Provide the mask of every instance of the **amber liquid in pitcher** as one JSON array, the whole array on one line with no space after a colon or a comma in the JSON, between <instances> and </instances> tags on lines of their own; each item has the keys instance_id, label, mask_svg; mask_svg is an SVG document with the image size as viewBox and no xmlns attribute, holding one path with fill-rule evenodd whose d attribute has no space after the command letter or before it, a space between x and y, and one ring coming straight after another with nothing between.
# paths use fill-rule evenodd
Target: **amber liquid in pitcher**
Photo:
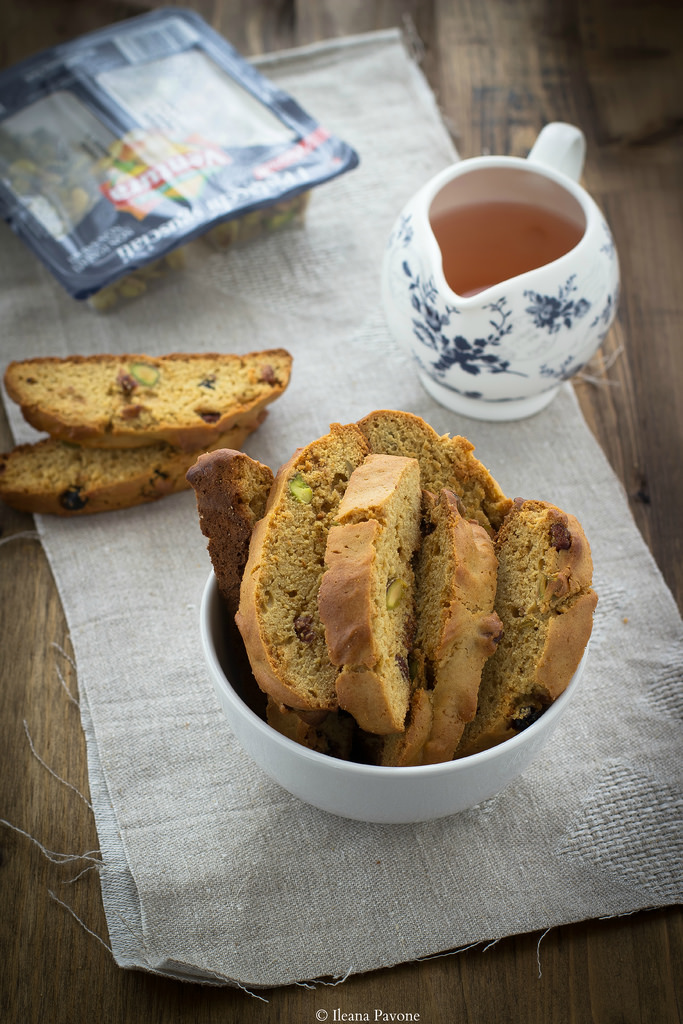
<instances>
[{"instance_id":1,"label":"amber liquid in pitcher","mask_svg":"<svg viewBox=\"0 0 683 1024\"><path fill-rule=\"evenodd\" d=\"M442 253L444 274L451 289L462 297L471 296L491 286L551 262L574 248L584 234L584 227L563 215L528 203L498 200L472 203L433 215L430 219L431 226Z\"/></svg>"}]
</instances>

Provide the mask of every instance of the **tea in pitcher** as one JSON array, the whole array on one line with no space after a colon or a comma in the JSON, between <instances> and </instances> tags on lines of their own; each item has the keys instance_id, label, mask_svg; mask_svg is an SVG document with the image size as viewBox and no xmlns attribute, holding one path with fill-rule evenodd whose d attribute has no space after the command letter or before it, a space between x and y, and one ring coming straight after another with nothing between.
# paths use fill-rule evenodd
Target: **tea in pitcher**
<instances>
[{"instance_id":1,"label":"tea in pitcher","mask_svg":"<svg viewBox=\"0 0 683 1024\"><path fill-rule=\"evenodd\" d=\"M520 201L495 200L473 202L436 213L430 217L431 227L442 253L444 275L450 288L462 297L471 296L501 282L554 261L575 247L584 233L584 225L547 208Z\"/></svg>"}]
</instances>

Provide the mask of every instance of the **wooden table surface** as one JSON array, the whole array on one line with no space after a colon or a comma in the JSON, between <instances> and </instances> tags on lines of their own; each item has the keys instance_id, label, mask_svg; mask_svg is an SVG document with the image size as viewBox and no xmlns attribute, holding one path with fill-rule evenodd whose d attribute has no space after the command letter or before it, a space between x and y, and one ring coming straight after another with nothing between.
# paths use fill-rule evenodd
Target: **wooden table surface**
<instances>
[{"instance_id":1,"label":"wooden table surface","mask_svg":"<svg viewBox=\"0 0 683 1024\"><path fill-rule=\"evenodd\" d=\"M525 155L542 124L555 119L578 123L587 134L588 154L584 180L611 223L621 259L623 292L618 319L577 390L585 416L625 488L634 517L680 606L683 601L683 474L681 463L683 428L683 6L675 2L623 0L186 0L245 55L399 25L419 56L462 157L487 152ZM263 993L268 1003L237 990L190 985L118 968L106 947L107 933L96 871L71 884L78 867L52 863L29 838L0 825L0 1021L15 1024L217 1024L221 1022L314 1022L317 1010L340 1014L411 1013L422 1022L564 1024L680 1021L683 924L680 908L664 908L617 919L585 922L499 941L496 945L353 977L338 987L276 989ZM55 644L68 649L68 630L47 561L32 531L32 518L0 505L0 705L2 757L0 815L56 851L97 849L98 843L91 812L74 794L48 775L31 753L23 722L30 722L32 742L50 767L88 794L85 748L77 708L54 684ZM132 0L8 0L2 18L0 65L4 67L46 46L150 8ZM61 658L65 685L77 691L76 672ZM0 417L0 451L12 446L4 414ZM63 906L66 902L95 935L88 933Z\"/></svg>"}]
</instances>

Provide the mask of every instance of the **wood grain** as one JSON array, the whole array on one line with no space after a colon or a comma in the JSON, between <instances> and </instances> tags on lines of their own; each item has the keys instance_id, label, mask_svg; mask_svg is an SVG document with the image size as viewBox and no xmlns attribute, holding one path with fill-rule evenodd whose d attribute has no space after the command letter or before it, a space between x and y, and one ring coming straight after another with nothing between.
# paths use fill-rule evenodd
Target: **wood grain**
<instances>
[{"instance_id":1,"label":"wood grain","mask_svg":"<svg viewBox=\"0 0 683 1024\"><path fill-rule=\"evenodd\" d=\"M683 10L679 3L603 0L424 0L195 0L189 3L246 55L394 25L402 27L434 90L462 156L489 151L524 155L544 122L563 119L581 124L589 140L585 182L612 224L622 264L623 294L617 322L576 390L587 420L625 488L634 517L679 604L683 606L683 562L681 544L683 401L683 279L682 184ZM262 993L268 1003L237 990L190 985L116 967L106 947L107 933L96 870L75 878L90 861L53 864L27 836L0 825L0 1020L9 1024L200 1024L314 1021L316 1009L373 1015L374 1009L419 1014L422 1022L561 1024L670 1024L680 1021L683 914L675 907L613 920L581 922L540 934L504 938L495 944L349 979L337 987L281 989ZM75 671L60 650L69 651L68 631L54 583L30 517L1 506L0 546L0 715L3 743L0 815L56 852L85 852L98 847L92 815L82 798L50 775L38 757L88 798L84 740L76 707L64 687L77 694ZM48 45L147 9L151 5L93 0L9 0L0 41L0 65L6 66ZM0 449L12 445L5 417L0 414ZM86 931L62 904L67 904L94 935Z\"/></svg>"}]
</instances>

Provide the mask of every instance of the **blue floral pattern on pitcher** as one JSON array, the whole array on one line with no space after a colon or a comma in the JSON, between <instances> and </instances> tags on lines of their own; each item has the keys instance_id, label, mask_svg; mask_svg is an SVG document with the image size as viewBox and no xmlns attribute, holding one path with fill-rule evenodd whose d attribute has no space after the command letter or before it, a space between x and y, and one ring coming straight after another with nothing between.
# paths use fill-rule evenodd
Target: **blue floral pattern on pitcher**
<instances>
[{"instance_id":1,"label":"blue floral pattern on pitcher","mask_svg":"<svg viewBox=\"0 0 683 1024\"><path fill-rule=\"evenodd\" d=\"M535 326L547 330L549 334L555 334L563 327L571 329L575 320L584 316L591 307L591 303L584 298L579 299L569 298L576 289L575 282L576 275L572 274L564 285L560 287L557 296L542 295L537 292L529 290L524 291L524 297L530 300L532 304L526 308L525 312L531 316Z\"/></svg>"},{"instance_id":2,"label":"blue floral pattern on pitcher","mask_svg":"<svg viewBox=\"0 0 683 1024\"><path fill-rule=\"evenodd\" d=\"M502 297L481 307L490 313L489 325L491 329L485 337L466 338L453 321L461 314L457 306L442 302L432 276L425 279L411 265L410 259L406 255L401 262L402 273L407 277L413 316L413 335L428 350L418 362L441 379L457 364L464 373L475 376L483 372L492 374L505 373L526 376L523 372L510 369L510 361L495 350L513 330L512 310L508 308L508 298ZM523 294L530 304L523 311L535 327L546 330L549 335L555 335L563 329L570 330L592 307L586 298L576 296L576 275L572 274L555 295L546 295L527 289ZM544 377L559 380L569 379L581 367L570 355L555 367L544 363L539 370ZM389 247L395 245L405 249L411 245L413 234L410 215L401 218L397 228L389 240ZM601 315L606 324L610 320L611 296ZM467 390L467 397L479 397L481 392Z\"/></svg>"},{"instance_id":3,"label":"blue floral pattern on pitcher","mask_svg":"<svg viewBox=\"0 0 683 1024\"><path fill-rule=\"evenodd\" d=\"M500 344L502 338L509 334L512 328L508 321L511 312L504 309L506 302L504 298L485 307L490 310L495 318L489 322L493 330L484 338L469 340L459 333L451 336L443 329L451 326L451 318L459 314L457 307L448 305L438 308L438 294L432 277L424 283L418 274L414 275L407 260L402 263L403 271L410 280L411 303L418 316L413 318L413 331L417 339L439 357L430 361L431 368L440 376L457 363L465 373L477 376L483 369L493 373L509 372L509 362L488 349Z\"/></svg>"}]
</instances>

